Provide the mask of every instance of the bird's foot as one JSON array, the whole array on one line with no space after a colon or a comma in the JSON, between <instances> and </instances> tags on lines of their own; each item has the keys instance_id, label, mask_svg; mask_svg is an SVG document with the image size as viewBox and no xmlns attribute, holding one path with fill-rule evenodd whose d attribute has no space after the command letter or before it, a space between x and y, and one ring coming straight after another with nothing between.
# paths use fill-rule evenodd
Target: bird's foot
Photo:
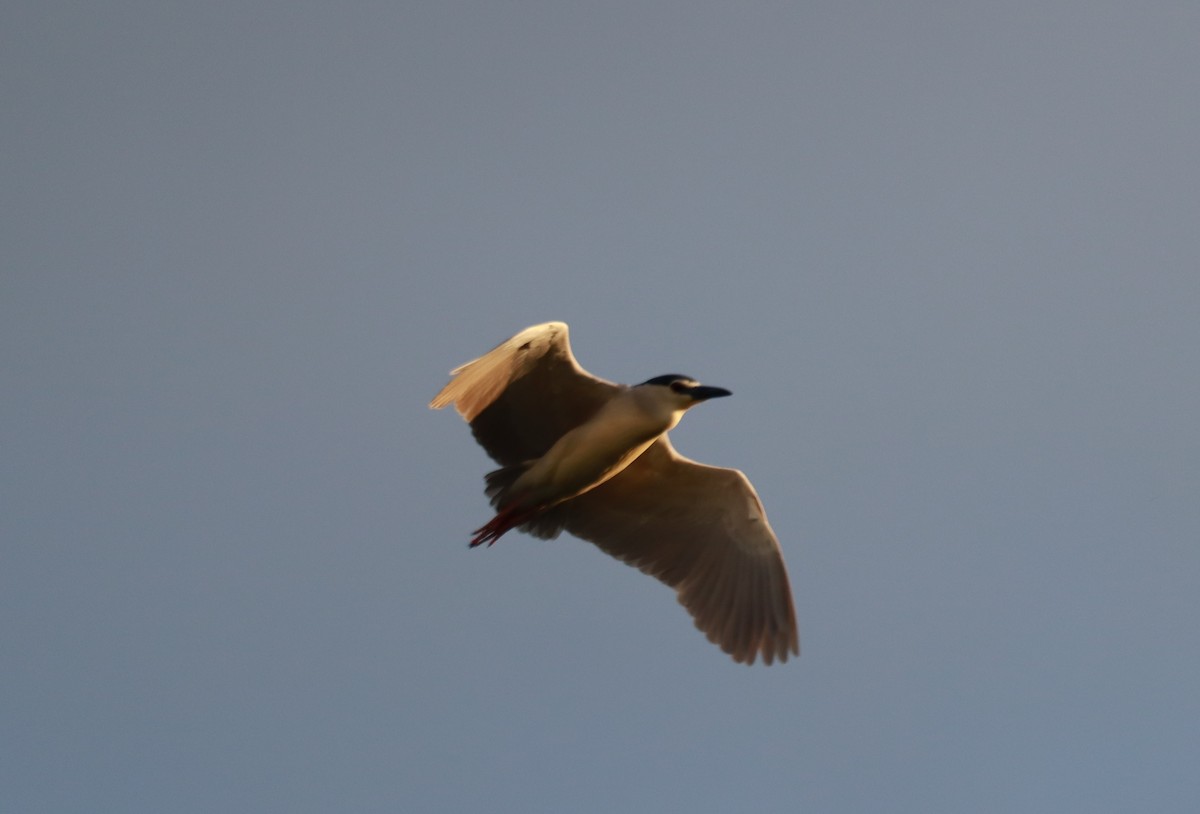
<instances>
[{"instance_id":1,"label":"bird's foot","mask_svg":"<svg viewBox=\"0 0 1200 814\"><path fill-rule=\"evenodd\" d=\"M530 519L537 511L514 507L510 507L501 510L485 525L473 531L474 536L468 546L474 548L485 544L489 547L508 531Z\"/></svg>"}]
</instances>

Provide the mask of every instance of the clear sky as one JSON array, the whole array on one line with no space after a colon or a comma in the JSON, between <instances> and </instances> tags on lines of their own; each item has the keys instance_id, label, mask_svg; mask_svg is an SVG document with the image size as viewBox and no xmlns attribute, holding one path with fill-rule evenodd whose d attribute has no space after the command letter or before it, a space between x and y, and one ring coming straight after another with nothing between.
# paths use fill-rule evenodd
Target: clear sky
<instances>
[{"instance_id":1,"label":"clear sky","mask_svg":"<svg viewBox=\"0 0 1200 814\"><path fill-rule=\"evenodd\" d=\"M1200 786L1200 6L1194 2L581 2L15 2L0 11L0 393L0 810L7 812L1027 812L1194 812ZM551 543L511 534L490 550L467 550L470 531L489 518L480 480L490 463L456 415L425 408L450 370L529 324L566 320L583 366L617 382L680 371L735 392L690 414L672 437L684 455L745 470L760 492L791 569L804 653L783 667L737 666L696 632L668 589L567 536Z\"/></svg>"}]
</instances>

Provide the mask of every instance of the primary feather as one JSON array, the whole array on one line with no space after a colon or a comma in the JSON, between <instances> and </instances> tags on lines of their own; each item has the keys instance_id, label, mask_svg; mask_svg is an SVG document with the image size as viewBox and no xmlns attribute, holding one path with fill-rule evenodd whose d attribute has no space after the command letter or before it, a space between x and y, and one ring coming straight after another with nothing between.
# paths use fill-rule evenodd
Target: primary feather
<instances>
[{"instance_id":1,"label":"primary feather","mask_svg":"<svg viewBox=\"0 0 1200 814\"><path fill-rule=\"evenodd\" d=\"M475 438L502 468L488 475L487 491L499 513L479 531L473 544L491 543L511 527L549 538L565 530L672 587L700 630L739 663L785 661L800 650L789 583L780 548L750 481L739 471L696 463L676 453L666 433L694 402L729 393L674 374L654 378L632 389L596 378L579 366L571 352L566 324L553 322L527 328L485 355L454 370L452 379L431 402L433 409L453 405L470 424Z\"/></svg>"}]
</instances>

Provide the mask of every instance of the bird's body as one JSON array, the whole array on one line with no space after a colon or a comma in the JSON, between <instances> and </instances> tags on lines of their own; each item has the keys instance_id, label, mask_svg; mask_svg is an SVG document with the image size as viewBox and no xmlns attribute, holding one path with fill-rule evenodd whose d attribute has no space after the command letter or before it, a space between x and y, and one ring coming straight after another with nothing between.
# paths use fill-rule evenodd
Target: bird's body
<instances>
[{"instance_id":1,"label":"bird's body","mask_svg":"<svg viewBox=\"0 0 1200 814\"><path fill-rule=\"evenodd\" d=\"M488 474L486 491L498 513L476 533L470 545L491 544L513 527L547 539L567 530L674 587L699 627L736 660L751 663L759 653L767 664L799 651L788 580L779 548L752 487L741 472L698 464L676 454L666 435L693 404L730 393L672 373L630 388L594 378L579 367L571 353L565 323L548 323L526 329L484 356L453 371L454 377L429 405L437 409L452 403L471 425L476 438L503 467Z\"/></svg>"},{"instance_id":2,"label":"bird's body","mask_svg":"<svg viewBox=\"0 0 1200 814\"><path fill-rule=\"evenodd\" d=\"M639 456L662 434L677 424L683 410L669 410L632 389L627 389L605 404L588 420L564 434L545 454L532 463L512 485L512 496L525 505L551 505L573 497L602 483L617 474Z\"/></svg>"}]
</instances>

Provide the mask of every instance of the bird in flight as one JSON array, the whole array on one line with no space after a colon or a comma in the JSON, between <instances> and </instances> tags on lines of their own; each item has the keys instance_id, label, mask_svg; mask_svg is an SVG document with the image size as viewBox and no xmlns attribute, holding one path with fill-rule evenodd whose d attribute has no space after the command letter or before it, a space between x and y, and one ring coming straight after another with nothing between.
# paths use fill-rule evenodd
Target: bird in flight
<instances>
[{"instance_id":1,"label":"bird in flight","mask_svg":"<svg viewBox=\"0 0 1200 814\"><path fill-rule=\"evenodd\" d=\"M755 490L741 471L693 462L676 452L667 435L690 407L731 393L678 374L660 375L632 387L605 381L585 372L571 352L566 323L550 322L525 329L486 354L451 371L451 380L428 405L436 410L452 404L471 427L475 439L501 467L485 475L485 491L497 514L474 533L470 546L491 545L513 527L543 539L554 539L564 530L671 586L701 632L739 663L752 664L759 657L768 665L800 653L791 591L781 551Z\"/></svg>"}]
</instances>

